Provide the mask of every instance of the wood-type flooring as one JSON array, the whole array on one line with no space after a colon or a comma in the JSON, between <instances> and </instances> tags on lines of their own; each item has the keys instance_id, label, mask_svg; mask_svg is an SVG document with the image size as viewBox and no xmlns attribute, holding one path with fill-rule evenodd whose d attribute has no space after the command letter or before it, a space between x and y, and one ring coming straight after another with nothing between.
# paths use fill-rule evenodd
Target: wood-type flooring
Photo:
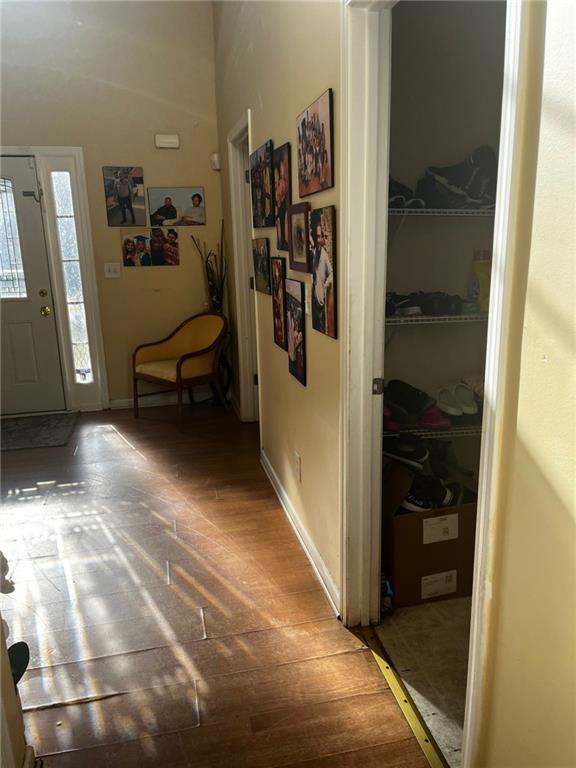
<instances>
[{"instance_id":1,"label":"wood-type flooring","mask_svg":"<svg viewBox=\"0 0 576 768\"><path fill-rule=\"evenodd\" d=\"M366 646L339 623L260 465L257 425L241 424L232 412L203 403L187 410L185 433L178 433L173 408L147 408L136 421L128 410L82 415L70 443L66 447L2 453L1 548L9 562L16 591L1 597L2 614L10 632L8 643L24 639L31 648L31 666L19 686L28 738L47 768L241 768L424 768L428 764Z\"/></svg>"}]
</instances>

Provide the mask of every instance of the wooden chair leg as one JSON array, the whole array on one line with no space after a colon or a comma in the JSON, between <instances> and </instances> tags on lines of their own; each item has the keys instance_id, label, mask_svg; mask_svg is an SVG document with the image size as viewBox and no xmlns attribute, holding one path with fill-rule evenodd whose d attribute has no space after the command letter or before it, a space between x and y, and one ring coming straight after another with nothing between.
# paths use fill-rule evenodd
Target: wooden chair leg
<instances>
[{"instance_id":1,"label":"wooden chair leg","mask_svg":"<svg viewBox=\"0 0 576 768\"><path fill-rule=\"evenodd\" d=\"M177 389L178 416L178 421L179 431L183 432L183 390L180 384Z\"/></svg>"},{"instance_id":2,"label":"wooden chair leg","mask_svg":"<svg viewBox=\"0 0 576 768\"><path fill-rule=\"evenodd\" d=\"M218 379L217 378L212 382L213 388L217 394L219 400L224 409L227 409L228 404L224 395Z\"/></svg>"},{"instance_id":3,"label":"wooden chair leg","mask_svg":"<svg viewBox=\"0 0 576 768\"><path fill-rule=\"evenodd\" d=\"M139 418L138 393L138 379L134 376L133 383L133 402L134 418Z\"/></svg>"}]
</instances>

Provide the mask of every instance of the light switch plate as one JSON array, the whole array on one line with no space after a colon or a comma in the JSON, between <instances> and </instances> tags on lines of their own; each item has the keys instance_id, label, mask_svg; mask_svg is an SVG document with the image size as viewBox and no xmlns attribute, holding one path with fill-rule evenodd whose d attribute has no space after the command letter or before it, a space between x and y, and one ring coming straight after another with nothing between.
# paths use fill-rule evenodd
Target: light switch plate
<instances>
[{"instance_id":1,"label":"light switch plate","mask_svg":"<svg viewBox=\"0 0 576 768\"><path fill-rule=\"evenodd\" d=\"M110 279L117 279L121 278L121 266L119 262L108 262L104 264L104 270L105 278Z\"/></svg>"}]
</instances>

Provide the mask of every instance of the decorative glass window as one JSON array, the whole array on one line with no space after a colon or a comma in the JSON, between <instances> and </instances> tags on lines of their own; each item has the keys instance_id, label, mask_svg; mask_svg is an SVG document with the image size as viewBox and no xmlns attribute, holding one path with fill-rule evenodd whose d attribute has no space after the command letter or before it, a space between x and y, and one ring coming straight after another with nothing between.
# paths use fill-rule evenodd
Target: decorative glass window
<instances>
[{"instance_id":1,"label":"decorative glass window","mask_svg":"<svg viewBox=\"0 0 576 768\"><path fill-rule=\"evenodd\" d=\"M0 178L0 298L26 298L27 294L21 252L15 205L13 185L10 179Z\"/></svg>"},{"instance_id":2,"label":"decorative glass window","mask_svg":"<svg viewBox=\"0 0 576 768\"><path fill-rule=\"evenodd\" d=\"M72 346L76 383L93 383L93 374L87 327L76 231L76 225L69 171L52 171L51 176L52 188L54 198L61 260L62 264L70 334Z\"/></svg>"}]
</instances>

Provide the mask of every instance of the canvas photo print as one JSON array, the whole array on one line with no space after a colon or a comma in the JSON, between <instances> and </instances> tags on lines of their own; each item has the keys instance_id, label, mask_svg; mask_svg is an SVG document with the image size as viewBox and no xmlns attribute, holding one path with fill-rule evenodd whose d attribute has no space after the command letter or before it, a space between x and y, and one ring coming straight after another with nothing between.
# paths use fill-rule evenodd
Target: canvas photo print
<instances>
[{"instance_id":1,"label":"canvas photo print","mask_svg":"<svg viewBox=\"0 0 576 768\"><path fill-rule=\"evenodd\" d=\"M268 238L259 238L252 240L252 249L254 266L255 282L255 287L257 291L268 294L271 294L270 275L270 262Z\"/></svg>"},{"instance_id":2,"label":"canvas photo print","mask_svg":"<svg viewBox=\"0 0 576 768\"><path fill-rule=\"evenodd\" d=\"M333 155L333 102L332 89L328 89L297 118L297 137L299 196L303 197L334 186Z\"/></svg>"},{"instance_id":3,"label":"canvas photo print","mask_svg":"<svg viewBox=\"0 0 576 768\"><path fill-rule=\"evenodd\" d=\"M312 322L313 328L335 339L337 338L336 308L336 239L335 206L329 206L312 210L309 215L310 227L311 266L313 279L312 286Z\"/></svg>"},{"instance_id":4,"label":"canvas photo print","mask_svg":"<svg viewBox=\"0 0 576 768\"><path fill-rule=\"evenodd\" d=\"M139 231L125 230L121 233L122 247L122 261L124 267L178 266L180 262L179 247L179 235L176 229L170 227L165 228L155 227L150 229L144 229Z\"/></svg>"},{"instance_id":5,"label":"canvas photo print","mask_svg":"<svg viewBox=\"0 0 576 768\"><path fill-rule=\"evenodd\" d=\"M287 350L286 315L285 284L286 272L285 260L283 258L275 257L271 259L271 274L274 336L275 343L283 349Z\"/></svg>"},{"instance_id":6,"label":"canvas photo print","mask_svg":"<svg viewBox=\"0 0 576 768\"><path fill-rule=\"evenodd\" d=\"M289 220L289 254L290 268L297 271L306 272L310 272L309 255L309 220L308 216L310 208L309 203L299 203L290 207L288 216Z\"/></svg>"},{"instance_id":7,"label":"canvas photo print","mask_svg":"<svg viewBox=\"0 0 576 768\"><path fill-rule=\"evenodd\" d=\"M203 187L152 187L148 189L149 219L150 226L170 226L175 227L205 225L206 221L205 195Z\"/></svg>"},{"instance_id":8,"label":"canvas photo print","mask_svg":"<svg viewBox=\"0 0 576 768\"><path fill-rule=\"evenodd\" d=\"M107 219L108 226L146 226L146 213L144 191L144 180L142 167L123 166L104 166L103 171L103 178Z\"/></svg>"},{"instance_id":9,"label":"canvas photo print","mask_svg":"<svg viewBox=\"0 0 576 768\"><path fill-rule=\"evenodd\" d=\"M277 249L283 251L289 251L288 216L288 210L291 204L291 166L290 143L286 143L274 150L273 155L274 180L275 218L277 242Z\"/></svg>"},{"instance_id":10,"label":"canvas photo print","mask_svg":"<svg viewBox=\"0 0 576 768\"><path fill-rule=\"evenodd\" d=\"M301 384L306 385L305 333L305 305L304 286L302 282L291 279L285 279L286 297L287 338L289 371Z\"/></svg>"},{"instance_id":11,"label":"canvas photo print","mask_svg":"<svg viewBox=\"0 0 576 768\"><path fill-rule=\"evenodd\" d=\"M272 141L269 140L250 155L250 174L252 203L253 223L254 228L274 226L274 202L272 161L273 147Z\"/></svg>"}]
</instances>

